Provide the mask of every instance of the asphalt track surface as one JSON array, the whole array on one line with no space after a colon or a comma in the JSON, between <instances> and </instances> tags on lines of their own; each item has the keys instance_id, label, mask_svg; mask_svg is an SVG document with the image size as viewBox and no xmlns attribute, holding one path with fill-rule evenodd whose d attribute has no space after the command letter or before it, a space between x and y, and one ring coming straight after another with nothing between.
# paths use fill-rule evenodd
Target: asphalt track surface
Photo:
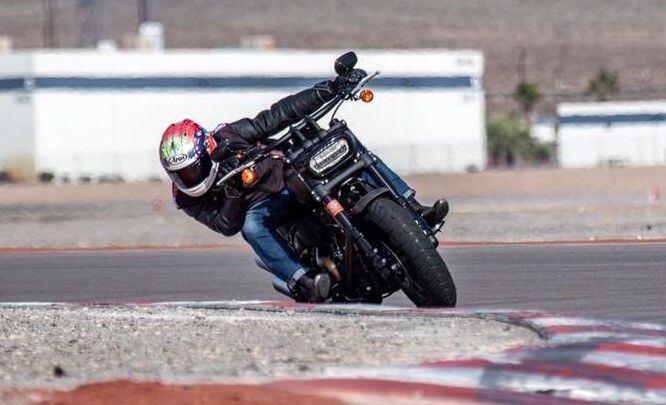
<instances>
[{"instance_id":1,"label":"asphalt track surface","mask_svg":"<svg viewBox=\"0 0 666 405\"><path fill-rule=\"evenodd\" d=\"M647 243L643 244L468 246L445 247L439 250L449 265L458 288L460 307L500 309L540 309L601 318L666 322L666 243ZM245 249L212 249L188 250L151 250L0 253L0 301L74 301L135 302L152 301L284 299L271 289L269 274L253 265L251 252ZM405 296L396 294L385 302L392 305L411 305Z\"/></svg>"}]
</instances>

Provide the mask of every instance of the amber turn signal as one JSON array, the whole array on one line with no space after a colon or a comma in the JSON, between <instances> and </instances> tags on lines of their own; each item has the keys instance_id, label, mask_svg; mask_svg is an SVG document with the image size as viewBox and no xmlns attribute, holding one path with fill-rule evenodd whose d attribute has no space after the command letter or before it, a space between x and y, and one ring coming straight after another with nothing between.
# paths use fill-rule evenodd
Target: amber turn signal
<instances>
[{"instance_id":1,"label":"amber turn signal","mask_svg":"<svg viewBox=\"0 0 666 405\"><path fill-rule=\"evenodd\" d=\"M365 89L361 91L359 97L363 102L367 103L371 102L374 98L374 94L371 90L367 89Z\"/></svg>"},{"instance_id":2,"label":"amber turn signal","mask_svg":"<svg viewBox=\"0 0 666 405\"><path fill-rule=\"evenodd\" d=\"M241 177L244 185L249 185L253 184L256 180L256 174L254 170L250 168L243 170Z\"/></svg>"}]
</instances>

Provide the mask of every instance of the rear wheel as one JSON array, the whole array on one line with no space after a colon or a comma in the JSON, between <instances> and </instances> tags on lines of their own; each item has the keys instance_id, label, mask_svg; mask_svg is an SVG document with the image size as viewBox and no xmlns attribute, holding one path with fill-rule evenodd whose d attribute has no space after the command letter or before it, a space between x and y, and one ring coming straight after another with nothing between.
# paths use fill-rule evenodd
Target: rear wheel
<instances>
[{"instance_id":1,"label":"rear wheel","mask_svg":"<svg viewBox=\"0 0 666 405\"><path fill-rule=\"evenodd\" d=\"M419 307L453 307L456 303L456 291L454 283L445 263L430 240L416 223L411 214L395 202L385 198L378 198L371 203L364 212L364 220L370 231L372 237L388 255L392 256L394 269L398 275L401 288L414 304Z\"/></svg>"}]
</instances>

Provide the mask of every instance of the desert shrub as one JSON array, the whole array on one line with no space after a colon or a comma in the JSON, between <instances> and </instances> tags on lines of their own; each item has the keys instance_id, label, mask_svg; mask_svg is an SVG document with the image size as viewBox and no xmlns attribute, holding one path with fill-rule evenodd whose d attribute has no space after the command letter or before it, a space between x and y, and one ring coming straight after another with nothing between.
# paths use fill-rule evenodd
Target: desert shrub
<instances>
[{"instance_id":1,"label":"desert shrub","mask_svg":"<svg viewBox=\"0 0 666 405\"><path fill-rule=\"evenodd\" d=\"M489 117L486 123L487 145L488 162L490 166L511 166L524 163L533 164L546 164L551 162L555 155L555 149L554 145L542 142L531 136L528 127L518 115L513 114L499 116Z\"/></svg>"},{"instance_id":2,"label":"desert shrub","mask_svg":"<svg viewBox=\"0 0 666 405\"><path fill-rule=\"evenodd\" d=\"M523 114L528 121L537 104L541 100L541 95L538 89L538 85L536 83L526 82L520 82L516 87L513 94L514 99L518 103Z\"/></svg>"},{"instance_id":3,"label":"desert shrub","mask_svg":"<svg viewBox=\"0 0 666 405\"><path fill-rule=\"evenodd\" d=\"M587 95L593 96L596 101L609 101L619 90L619 77L617 73L610 71L603 67L598 70L598 71L595 77L588 82Z\"/></svg>"},{"instance_id":4,"label":"desert shrub","mask_svg":"<svg viewBox=\"0 0 666 405\"><path fill-rule=\"evenodd\" d=\"M38 175L38 181L41 183L46 183L48 184L53 182L55 178L55 174L52 172L40 172Z\"/></svg>"}]
</instances>

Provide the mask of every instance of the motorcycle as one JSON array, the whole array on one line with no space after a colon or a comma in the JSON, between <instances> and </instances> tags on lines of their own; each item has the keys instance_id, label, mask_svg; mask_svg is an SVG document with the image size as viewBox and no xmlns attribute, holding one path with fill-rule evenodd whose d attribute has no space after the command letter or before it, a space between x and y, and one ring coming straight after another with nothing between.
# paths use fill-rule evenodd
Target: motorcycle
<instances>
[{"instance_id":1,"label":"motorcycle","mask_svg":"<svg viewBox=\"0 0 666 405\"><path fill-rule=\"evenodd\" d=\"M302 264L317 271L329 273L332 283L327 302L342 303L380 303L388 296L401 289L417 307L453 307L456 303L456 289L446 264L436 250L438 243L435 235L441 228L443 222L432 228L426 224L423 218L377 169L378 158L360 142L344 121L334 117L340 106L347 101L372 101L373 93L364 87L373 79L379 75L378 71L365 77L350 91L333 99L289 129L283 135L272 138L269 143L251 148L242 155L220 163L226 173L216 182L218 187L240 175L244 184L251 185L254 173L252 167L263 159L274 158L277 150L285 164L285 183L303 209L296 213L278 230ZM354 52L349 52L336 59L334 67L338 75L345 76L353 70L358 60ZM272 286L281 293L299 302L283 281L275 279ZM317 123L333 110L327 129ZM257 257L257 265L268 270Z\"/></svg>"}]
</instances>

